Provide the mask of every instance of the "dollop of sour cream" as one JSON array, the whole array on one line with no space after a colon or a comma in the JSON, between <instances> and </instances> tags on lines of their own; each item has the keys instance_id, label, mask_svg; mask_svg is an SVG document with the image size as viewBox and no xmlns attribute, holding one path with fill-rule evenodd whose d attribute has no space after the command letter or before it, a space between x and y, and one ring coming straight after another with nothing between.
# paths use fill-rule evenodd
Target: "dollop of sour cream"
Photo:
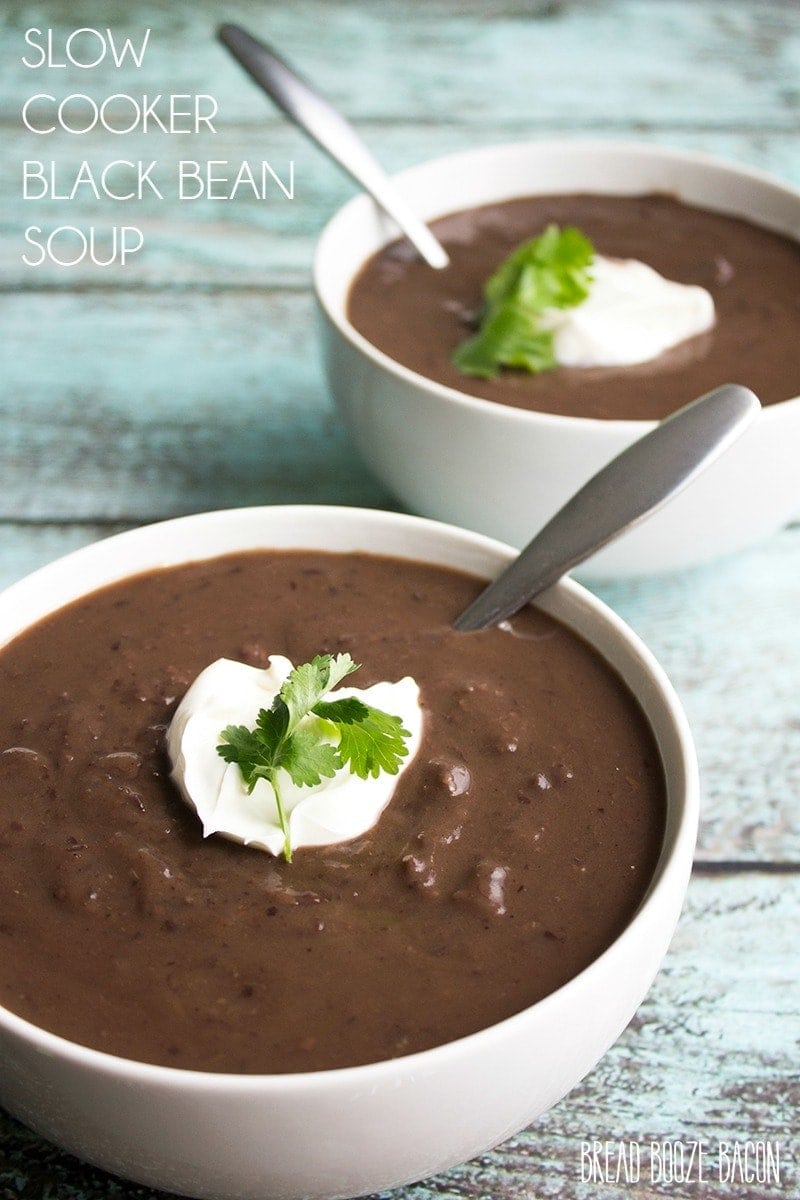
<instances>
[{"instance_id":1,"label":"dollop of sour cream","mask_svg":"<svg viewBox=\"0 0 800 1200\"><path fill-rule=\"evenodd\" d=\"M229 724L242 724L253 729L259 709L269 707L294 666L286 657L273 655L266 670L224 658L209 665L195 679L174 714L166 736L173 778L186 802L198 813L205 837L215 833L280 856L285 846L270 782L260 779L249 795L237 763L226 763L216 751L222 730ZM332 844L360 836L374 825L390 800L400 777L417 752L422 737L422 714L417 683L409 676L395 683L381 682L362 690L340 686L329 697L353 696L400 719L411 735L397 776L384 773L364 780L350 773L348 765L316 786L295 786L286 772L279 771L279 784L288 822L292 848ZM318 719L311 714L300 725Z\"/></svg>"},{"instance_id":2,"label":"dollop of sour cream","mask_svg":"<svg viewBox=\"0 0 800 1200\"><path fill-rule=\"evenodd\" d=\"M666 279L648 265L637 260L620 260L597 255L590 266L592 281L587 298L577 306L565 310L549 309L542 314L541 323L544 328L553 331L555 356L560 365L573 367L624 366L648 361L685 340L708 330L716 321L713 297L702 287L682 284Z\"/></svg>"}]
</instances>

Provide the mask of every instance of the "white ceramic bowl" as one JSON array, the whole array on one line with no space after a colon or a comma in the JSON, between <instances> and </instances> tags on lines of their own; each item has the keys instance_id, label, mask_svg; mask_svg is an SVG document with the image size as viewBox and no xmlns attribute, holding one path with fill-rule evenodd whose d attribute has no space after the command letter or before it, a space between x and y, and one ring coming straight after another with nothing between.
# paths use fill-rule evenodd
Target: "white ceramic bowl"
<instances>
[{"instance_id":1,"label":"white ceramic bowl","mask_svg":"<svg viewBox=\"0 0 800 1200\"><path fill-rule=\"evenodd\" d=\"M21 1120L76 1155L133 1180L188 1195L219 1200L276 1200L359 1195L439 1172L501 1142L552 1105L587 1073L625 1027L649 986L675 927L690 870L698 816L698 781L693 747L683 712L663 672L634 634L603 604L569 580L555 587L541 604L584 636L621 674L639 699L655 732L668 780L668 813L664 846L653 882L637 914L611 947L574 979L536 1005L482 1032L419 1054L367 1066L289 1076L241 1076L188 1071L131 1062L70 1043L0 1009L0 1101ZM373 551L450 565L490 578L514 555L509 548L477 535L413 517L380 512L308 506L225 511L184 518L122 534L76 552L31 575L0 596L0 644L59 606L104 584L147 569L255 547Z\"/></svg>"},{"instance_id":2,"label":"white ceramic bowl","mask_svg":"<svg viewBox=\"0 0 800 1200\"><path fill-rule=\"evenodd\" d=\"M654 425L651 421L589 419L528 412L470 396L426 379L391 360L351 327L346 315L347 294L356 273L372 254L398 233L363 194L350 201L333 217L322 234L315 257L314 284L322 316L323 353L330 389L357 446L374 473L412 510L469 527L521 547L593 473ZM427 162L397 176L397 182L415 209L426 219L518 195L582 191L623 195L665 191L695 205L746 218L800 240L800 192L767 175L699 155L634 144L549 140L490 147ZM780 528L800 511L800 397L766 408L738 443L669 506L595 556L581 571L596 576L649 572L694 564L743 547Z\"/></svg>"}]
</instances>

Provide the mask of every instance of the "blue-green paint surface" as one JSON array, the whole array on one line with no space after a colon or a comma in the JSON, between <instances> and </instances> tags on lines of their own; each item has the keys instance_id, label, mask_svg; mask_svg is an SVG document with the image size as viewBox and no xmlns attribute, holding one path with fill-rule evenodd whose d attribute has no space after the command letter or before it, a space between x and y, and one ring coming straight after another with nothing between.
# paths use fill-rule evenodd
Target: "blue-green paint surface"
<instances>
[{"instance_id":1,"label":"blue-green paint surface","mask_svg":"<svg viewBox=\"0 0 800 1200\"><path fill-rule=\"evenodd\" d=\"M635 138L709 152L774 172L800 186L800 7L789 0L449 0L245 2L124 3L120 0L41 0L0 7L0 584L118 528L179 513L240 504L306 501L387 506L395 504L361 464L331 410L317 356L309 281L314 238L353 186L271 108L212 39L218 20L237 20L274 42L348 112L390 169L478 144L555 134ZM800 527L724 562L662 578L606 583L596 589L651 645L679 689L696 737L705 787L697 866L679 933L653 989L626 1033L579 1088L530 1129L478 1160L398 1194L406 1200L493 1198L764 1200L800 1196L798 1125L800 1041L800 586ZM20 102L44 83L103 96L124 84L115 71L37 73L22 68L23 31L34 24L63 34L84 24L153 34L144 65L121 90L212 93L220 102L218 132L183 139L149 135L38 139L19 125ZM85 159L95 166L112 157L157 159L167 173L180 157L295 163L296 198L185 203L149 201L113 212L107 202L39 203L20 199L21 160L52 157L67 170ZM780 1185L709 1183L581 1183L582 1140L781 1139L785 1165ZM0 1118L0 1196L26 1200L150 1200L155 1194L96 1171L49 1146L8 1118ZM28 269L20 262L22 228L74 224L134 222L145 230L146 252L127 268Z\"/></svg>"}]
</instances>

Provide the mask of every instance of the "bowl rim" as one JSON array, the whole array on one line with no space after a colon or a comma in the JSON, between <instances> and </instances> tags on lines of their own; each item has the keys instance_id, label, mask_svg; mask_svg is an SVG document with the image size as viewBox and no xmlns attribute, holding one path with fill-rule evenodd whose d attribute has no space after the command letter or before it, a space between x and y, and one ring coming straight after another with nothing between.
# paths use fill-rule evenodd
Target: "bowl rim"
<instances>
[{"instance_id":1,"label":"bowl rim","mask_svg":"<svg viewBox=\"0 0 800 1200\"><path fill-rule=\"evenodd\" d=\"M598 433L602 429L614 435L642 436L657 425L658 421L632 418L597 418L527 410L494 402L437 382L401 364L375 346L351 324L346 314L346 305L338 305L331 296L328 281L324 274L324 260L338 236L338 227L356 210L376 207L368 194L360 192L347 201L329 218L317 240L312 263L312 281L315 298L324 315L342 337L376 365L405 384L416 387L446 405L479 413L493 412L496 420L512 427L539 422L552 427L578 428ZM800 188L763 169L741 164L704 152L623 139L565 138L522 139L495 143L446 154L418 163L392 174L391 179L402 187L417 181L428 171L460 167L499 157L561 151L572 154L625 154L659 162L691 165L715 174L739 177L759 186L769 187L797 201L800 221ZM762 422L779 420L788 407L800 407L800 395L763 407L757 418ZM345 296L358 271L375 251L374 247L367 256L359 258L347 279ZM398 232L395 228L381 245L393 239ZM438 215L460 210L455 206ZM527 189L523 194L538 194Z\"/></svg>"},{"instance_id":2,"label":"bowl rim","mask_svg":"<svg viewBox=\"0 0 800 1200\"><path fill-rule=\"evenodd\" d=\"M533 1005L473 1033L412 1054L360 1065L308 1072L247 1074L198 1070L148 1063L93 1048L48 1031L0 1004L0 1039L16 1038L41 1055L131 1083L170 1088L183 1092L223 1092L244 1095L272 1090L294 1093L308 1089L318 1092L356 1085L365 1088L401 1073L414 1075L464 1054L465 1046L505 1039L513 1025L523 1025L533 1011L546 1012L633 937L654 904L679 888L685 893L699 818L699 767L687 718L668 676L641 638L608 605L568 576L552 587L551 593L590 613L592 621L611 632L634 656L671 727L670 733L679 752L674 784L677 819L671 835L668 824L662 849L647 890L633 916L609 946L576 975ZM235 534L237 524L287 520L349 522L356 531L365 527L402 529L446 537L450 543L510 561L519 551L496 539L433 519L385 510L345 506L293 504L221 509L171 518L130 529L87 544L40 567L0 592L0 626L21 602L26 616L8 636L0 630L0 649L42 619L73 601L62 599L29 617L24 604L28 594L50 586L59 576L108 558L112 568L104 582L94 582L73 592L73 600L120 580L167 566L215 558L246 549L282 549L271 544L266 533L261 544ZM159 543L161 535L186 532L192 528L230 524L231 546L205 554L182 549L145 566L139 563L120 571L122 549ZM414 560L413 550L365 551ZM312 548L307 535L297 548ZM566 615L558 615L571 629L573 625ZM453 568L475 573L474 566ZM641 705L641 694L633 693Z\"/></svg>"}]
</instances>

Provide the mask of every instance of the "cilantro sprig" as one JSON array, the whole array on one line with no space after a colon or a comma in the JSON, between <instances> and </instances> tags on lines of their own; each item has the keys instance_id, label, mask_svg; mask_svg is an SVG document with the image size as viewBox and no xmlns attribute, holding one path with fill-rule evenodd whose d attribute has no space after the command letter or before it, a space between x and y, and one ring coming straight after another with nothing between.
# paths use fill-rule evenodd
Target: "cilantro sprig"
<instances>
[{"instance_id":1,"label":"cilantro sprig","mask_svg":"<svg viewBox=\"0 0 800 1200\"><path fill-rule=\"evenodd\" d=\"M326 700L325 695L348 675L360 668L347 653L334 656L323 654L291 671L269 709L260 709L253 729L240 725L228 725L221 733L217 751L226 762L237 764L249 794L260 779L266 779L272 787L284 841L284 856L290 862L292 855L288 820L277 774L284 769L296 786L314 786L346 766L361 779L376 778L384 771L394 776L408 751L406 740L411 736L399 719L354 697Z\"/></svg>"},{"instance_id":2,"label":"cilantro sprig","mask_svg":"<svg viewBox=\"0 0 800 1200\"><path fill-rule=\"evenodd\" d=\"M591 281L590 266L595 254L592 244L578 229L550 224L541 235L523 243L505 260L484 286L484 302L477 334L459 345L453 353L452 362L465 374L486 378L494 377L502 367L517 367L536 374L556 367L553 332L543 327L540 315L547 308L565 309L578 305L587 297Z\"/></svg>"}]
</instances>

